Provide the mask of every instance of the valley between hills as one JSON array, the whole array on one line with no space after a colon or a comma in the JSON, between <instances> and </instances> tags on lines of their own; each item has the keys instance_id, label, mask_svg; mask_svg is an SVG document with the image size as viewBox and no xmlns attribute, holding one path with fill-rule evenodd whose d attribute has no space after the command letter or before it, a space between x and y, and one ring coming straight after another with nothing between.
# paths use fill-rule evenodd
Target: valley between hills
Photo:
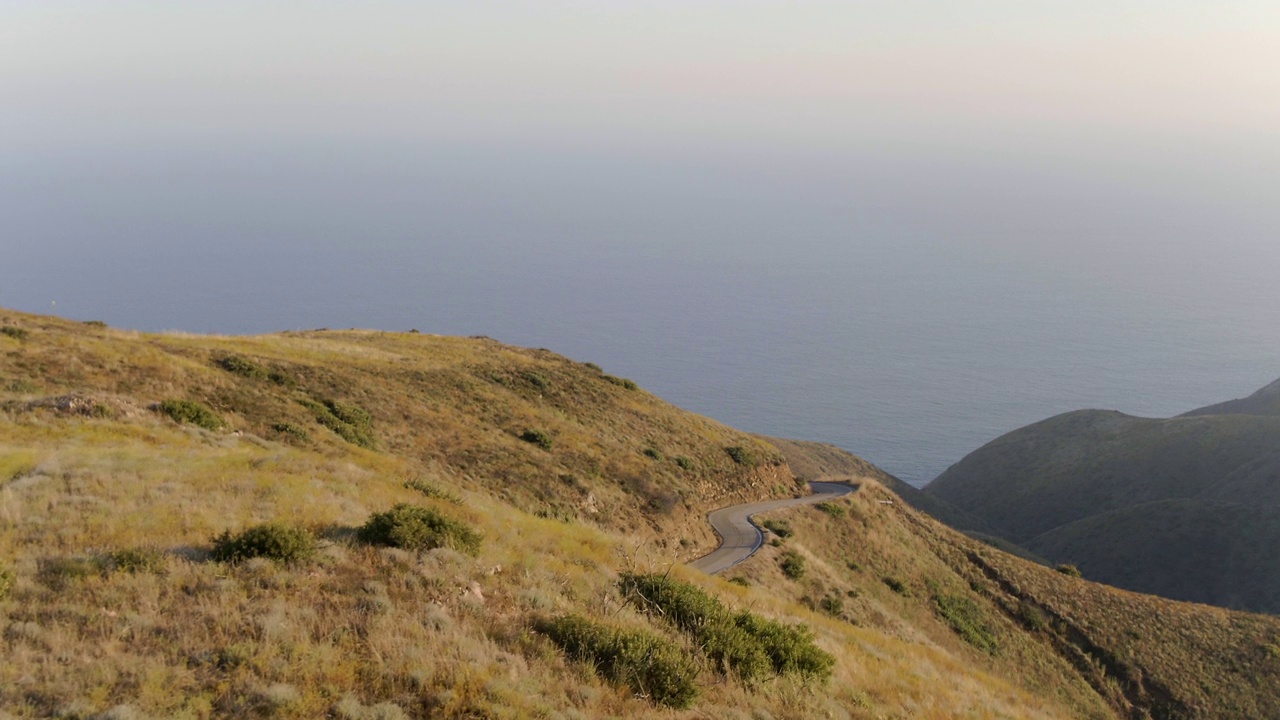
<instances>
[{"instance_id":1,"label":"valley between hills","mask_svg":"<svg viewBox=\"0 0 1280 720\"><path fill-rule=\"evenodd\" d=\"M1280 718L1280 619L1265 615L1139 594L1078 577L999 549L943 524L1023 541L1035 533L939 492L911 489L864 460L831 446L751 435L680 409L593 364L487 339L357 330L321 330L238 337L142 333L0 309L0 718L651 718ZM718 545L706 515L721 506L804 496L811 481L856 483L858 492L761 514L767 540L752 557L714 576L686 565Z\"/></svg>"}]
</instances>

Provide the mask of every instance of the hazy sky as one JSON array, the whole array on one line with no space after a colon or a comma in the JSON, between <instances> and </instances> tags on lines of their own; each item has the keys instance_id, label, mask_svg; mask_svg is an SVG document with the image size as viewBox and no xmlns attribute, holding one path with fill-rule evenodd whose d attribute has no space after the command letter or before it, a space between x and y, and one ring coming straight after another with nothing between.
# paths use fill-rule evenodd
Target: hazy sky
<instances>
[{"instance_id":1,"label":"hazy sky","mask_svg":"<svg viewBox=\"0 0 1280 720\"><path fill-rule=\"evenodd\" d=\"M150 330L252 332L327 325L484 334L604 363L678 403L749 429L832 440L923 481L997 432L1084 404L1165 414L1245 393L1275 379L1280 330L1280 3L1180 1L970 2L666 2L185 2L0 2L0 305Z\"/></svg>"}]
</instances>

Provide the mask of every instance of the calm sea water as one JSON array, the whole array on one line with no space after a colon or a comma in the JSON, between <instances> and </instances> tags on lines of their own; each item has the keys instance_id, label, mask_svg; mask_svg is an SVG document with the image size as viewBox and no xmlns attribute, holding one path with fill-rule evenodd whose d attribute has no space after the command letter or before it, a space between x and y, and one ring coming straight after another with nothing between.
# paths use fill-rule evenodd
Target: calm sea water
<instances>
[{"instance_id":1,"label":"calm sea water","mask_svg":"<svg viewBox=\"0 0 1280 720\"><path fill-rule=\"evenodd\" d=\"M1086 172L975 158L928 159L875 154L798 158L555 151L438 150L428 153L389 147L270 147L7 151L0 177L0 305L147 330L243 333L322 327L358 327L491 336L509 343L549 348L625 376L679 405L750 431L835 443L918 485L926 482L980 444L1016 427L1070 409L1101 406L1141 415L1168 415L1251 392L1280 376L1280 220L1265 192L1235 193L1191 172L1172 178L1157 164L1102 184Z\"/></svg>"}]
</instances>

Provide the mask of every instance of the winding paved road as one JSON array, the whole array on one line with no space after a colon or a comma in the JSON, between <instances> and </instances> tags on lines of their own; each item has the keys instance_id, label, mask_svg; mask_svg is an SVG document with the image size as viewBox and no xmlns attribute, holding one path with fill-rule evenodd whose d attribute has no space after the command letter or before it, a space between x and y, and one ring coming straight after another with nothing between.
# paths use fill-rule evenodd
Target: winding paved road
<instances>
[{"instance_id":1,"label":"winding paved road","mask_svg":"<svg viewBox=\"0 0 1280 720\"><path fill-rule=\"evenodd\" d=\"M825 482L810 482L812 492L809 496L743 504L719 509L709 513L708 519L721 539L720 547L710 553L689 563L689 567L711 574L722 572L749 558L763 544L763 533L750 518L757 514L790 506L815 503L841 496L852 492L858 488L850 484Z\"/></svg>"}]
</instances>

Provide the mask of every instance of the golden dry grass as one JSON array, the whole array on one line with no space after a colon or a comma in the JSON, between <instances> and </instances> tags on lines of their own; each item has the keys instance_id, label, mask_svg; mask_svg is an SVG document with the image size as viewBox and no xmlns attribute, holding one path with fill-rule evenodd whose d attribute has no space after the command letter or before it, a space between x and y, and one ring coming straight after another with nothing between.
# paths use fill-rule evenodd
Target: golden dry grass
<instances>
[{"instance_id":1,"label":"golden dry grass","mask_svg":"<svg viewBox=\"0 0 1280 720\"><path fill-rule=\"evenodd\" d=\"M720 504L792 491L790 474L773 447L603 378L595 370L547 352L506 347L491 341L355 331L226 338L131 333L2 311L0 321L29 330L25 339L0 338L0 562L14 571L14 588L0 603L0 709L16 717L320 717L1051 718L1096 715L1084 681L977 657L924 610L876 590L846 619L833 619L802 606L765 554L744 568L757 582L750 589L687 571L678 563L712 542L702 514ZM819 644L838 658L834 679L824 686L779 679L753 691L704 669L701 697L690 711L660 710L570 661L532 629L536 617L571 611L671 632L627 605L616 587L619 571L668 571L713 590L733 606L813 626ZM477 529L485 537L477 558L442 549L414 552L361 545L353 532L369 515L400 502L422 503ZM294 567L256 559L233 566L208 561L212 536L270 520L310 527L322 540L318 559ZM317 422L301 398L324 398L357 405L371 413L376 450L353 446ZM937 560L888 552L893 543L923 543L906 524L870 522L866 531L883 539L867 545L900 571L932 572ZM147 408L169 396L205 402L230 424L217 433L179 425ZM833 588L849 570L827 556L817 523L803 526L795 543L809 549L814 581ZM161 552L159 572L106 572L101 558L133 547ZM290 383L234 375L215 363L230 353L289 375ZM550 452L520 441L516 434L531 425L554 436ZM723 449L747 445L762 462L755 468L736 466ZM462 502L456 503L405 487L408 479L424 479ZM646 447L695 460L693 471L643 455ZM307 439L271 430L282 421L306 430Z\"/></svg>"}]
</instances>

